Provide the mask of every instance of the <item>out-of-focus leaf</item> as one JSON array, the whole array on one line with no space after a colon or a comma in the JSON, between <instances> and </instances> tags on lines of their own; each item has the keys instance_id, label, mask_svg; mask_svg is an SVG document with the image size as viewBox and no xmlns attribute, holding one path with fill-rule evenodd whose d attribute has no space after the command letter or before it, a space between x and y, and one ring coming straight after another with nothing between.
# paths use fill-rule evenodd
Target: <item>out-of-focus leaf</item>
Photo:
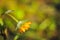
<instances>
[{"instance_id":1,"label":"out-of-focus leaf","mask_svg":"<svg viewBox=\"0 0 60 40\"><path fill-rule=\"evenodd\" d=\"M32 31L28 31L28 33L27 31L25 35L28 39L28 37L35 39L40 39L40 38L39 34L36 33Z\"/></svg>"},{"instance_id":2,"label":"out-of-focus leaf","mask_svg":"<svg viewBox=\"0 0 60 40\"><path fill-rule=\"evenodd\" d=\"M36 30L38 28L38 24L34 22L33 21L30 28L33 30Z\"/></svg>"},{"instance_id":3,"label":"out-of-focus leaf","mask_svg":"<svg viewBox=\"0 0 60 40\"><path fill-rule=\"evenodd\" d=\"M60 3L60 0L53 0L53 2L57 4L58 3Z\"/></svg>"},{"instance_id":4,"label":"out-of-focus leaf","mask_svg":"<svg viewBox=\"0 0 60 40\"><path fill-rule=\"evenodd\" d=\"M22 20L24 17L24 11L22 10L15 10L14 12L10 13L10 14L16 18L18 20Z\"/></svg>"},{"instance_id":5,"label":"out-of-focus leaf","mask_svg":"<svg viewBox=\"0 0 60 40\"><path fill-rule=\"evenodd\" d=\"M4 40L3 36L0 36L0 40Z\"/></svg>"},{"instance_id":6,"label":"out-of-focus leaf","mask_svg":"<svg viewBox=\"0 0 60 40\"><path fill-rule=\"evenodd\" d=\"M0 18L2 16L3 10L4 9L0 8Z\"/></svg>"},{"instance_id":7,"label":"out-of-focus leaf","mask_svg":"<svg viewBox=\"0 0 60 40\"><path fill-rule=\"evenodd\" d=\"M39 27L40 30L45 30L51 23L52 22L48 19L50 18L48 18L42 22Z\"/></svg>"},{"instance_id":8,"label":"out-of-focus leaf","mask_svg":"<svg viewBox=\"0 0 60 40\"><path fill-rule=\"evenodd\" d=\"M9 28L10 31L13 32L15 31L15 26L17 26L13 24L15 24L13 20L6 16L5 15L4 22L7 28Z\"/></svg>"},{"instance_id":9,"label":"out-of-focus leaf","mask_svg":"<svg viewBox=\"0 0 60 40\"><path fill-rule=\"evenodd\" d=\"M14 38L14 40L18 40L18 39L20 36L18 33Z\"/></svg>"},{"instance_id":10,"label":"out-of-focus leaf","mask_svg":"<svg viewBox=\"0 0 60 40\"><path fill-rule=\"evenodd\" d=\"M3 25L3 21L1 17L0 20L0 24Z\"/></svg>"},{"instance_id":11,"label":"out-of-focus leaf","mask_svg":"<svg viewBox=\"0 0 60 40\"><path fill-rule=\"evenodd\" d=\"M34 14L38 11L39 5L37 2L34 1L30 4L32 5L27 5L26 7L26 11L31 14Z\"/></svg>"},{"instance_id":12,"label":"out-of-focus leaf","mask_svg":"<svg viewBox=\"0 0 60 40\"><path fill-rule=\"evenodd\" d=\"M56 30L56 26L55 22L52 22L50 26L49 25L49 30L52 30L50 31L55 30Z\"/></svg>"},{"instance_id":13,"label":"out-of-focus leaf","mask_svg":"<svg viewBox=\"0 0 60 40\"><path fill-rule=\"evenodd\" d=\"M47 34L49 38L50 37L56 36L56 26L55 21L52 21L50 26L49 26Z\"/></svg>"}]
</instances>

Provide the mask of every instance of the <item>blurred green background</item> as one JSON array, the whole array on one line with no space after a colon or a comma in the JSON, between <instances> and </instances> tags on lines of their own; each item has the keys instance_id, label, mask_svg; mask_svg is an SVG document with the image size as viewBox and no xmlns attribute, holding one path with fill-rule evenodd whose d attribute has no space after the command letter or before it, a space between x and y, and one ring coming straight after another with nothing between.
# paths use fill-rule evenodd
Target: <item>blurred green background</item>
<instances>
[{"instance_id":1,"label":"blurred green background","mask_svg":"<svg viewBox=\"0 0 60 40\"><path fill-rule=\"evenodd\" d=\"M0 36L1 34L0 39L1 40L60 40L60 0L0 0ZM33 22L29 25L30 24L26 22Z\"/></svg>"}]
</instances>

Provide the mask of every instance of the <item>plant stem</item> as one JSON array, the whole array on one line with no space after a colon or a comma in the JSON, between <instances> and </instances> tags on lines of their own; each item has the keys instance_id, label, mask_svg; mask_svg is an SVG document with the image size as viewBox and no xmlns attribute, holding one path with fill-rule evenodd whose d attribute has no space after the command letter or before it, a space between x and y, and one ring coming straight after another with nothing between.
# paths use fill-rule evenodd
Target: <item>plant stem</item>
<instances>
[{"instance_id":1,"label":"plant stem","mask_svg":"<svg viewBox=\"0 0 60 40\"><path fill-rule=\"evenodd\" d=\"M14 40L18 40L19 36L19 34L17 34L14 38Z\"/></svg>"},{"instance_id":2,"label":"plant stem","mask_svg":"<svg viewBox=\"0 0 60 40\"><path fill-rule=\"evenodd\" d=\"M13 16L9 14L5 14L8 16L14 20L14 21L18 23L18 20Z\"/></svg>"}]
</instances>

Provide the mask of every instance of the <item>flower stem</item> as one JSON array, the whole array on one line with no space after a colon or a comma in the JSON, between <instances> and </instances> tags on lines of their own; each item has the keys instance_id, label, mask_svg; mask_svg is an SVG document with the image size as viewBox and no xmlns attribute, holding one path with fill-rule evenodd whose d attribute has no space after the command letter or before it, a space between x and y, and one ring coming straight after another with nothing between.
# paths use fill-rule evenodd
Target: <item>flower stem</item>
<instances>
[{"instance_id":1,"label":"flower stem","mask_svg":"<svg viewBox=\"0 0 60 40\"><path fill-rule=\"evenodd\" d=\"M14 40L18 40L19 36L19 34L17 34L14 38Z\"/></svg>"},{"instance_id":2,"label":"flower stem","mask_svg":"<svg viewBox=\"0 0 60 40\"><path fill-rule=\"evenodd\" d=\"M9 14L5 14L8 16L14 20L14 21L18 23L18 20L13 16Z\"/></svg>"}]
</instances>

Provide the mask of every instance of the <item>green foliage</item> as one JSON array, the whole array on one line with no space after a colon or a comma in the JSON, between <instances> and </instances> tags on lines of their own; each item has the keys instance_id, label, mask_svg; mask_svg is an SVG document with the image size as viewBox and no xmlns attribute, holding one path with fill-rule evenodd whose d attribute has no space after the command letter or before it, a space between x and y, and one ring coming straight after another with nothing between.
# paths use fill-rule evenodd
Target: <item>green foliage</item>
<instances>
[{"instance_id":1,"label":"green foliage","mask_svg":"<svg viewBox=\"0 0 60 40\"><path fill-rule=\"evenodd\" d=\"M40 30L45 30L51 23L52 22L48 19L50 18L48 18L42 22L39 27Z\"/></svg>"},{"instance_id":2,"label":"green foliage","mask_svg":"<svg viewBox=\"0 0 60 40\"><path fill-rule=\"evenodd\" d=\"M3 25L4 24L2 18L0 18L0 23L3 27Z\"/></svg>"},{"instance_id":3,"label":"green foliage","mask_svg":"<svg viewBox=\"0 0 60 40\"><path fill-rule=\"evenodd\" d=\"M3 9L1 7L0 10L0 18L2 14L3 13Z\"/></svg>"},{"instance_id":4,"label":"green foliage","mask_svg":"<svg viewBox=\"0 0 60 40\"><path fill-rule=\"evenodd\" d=\"M24 11L22 10L16 10L13 12L9 14L13 15L17 20L22 20L24 17Z\"/></svg>"},{"instance_id":5,"label":"green foliage","mask_svg":"<svg viewBox=\"0 0 60 40\"><path fill-rule=\"evenodd\" d=\"M36 30L38 28L38 24L34 22L30 25L32 27L29 27L33 30Z\"/></svg>"},{"instance_id":6,"label":"green foliage","mask_svg":"<svg viewBox=\"0 0 60 40\"><path fill-rule=\"evenodd\" d=\"M53 2L57 4L60 3L60 0L53 0Z\"/></svg>"},{"instance_id":7,"label":"green foliage","mask_svg":"<svg viewBox=\"0 0 60 40\"><path fill-rule=\"evenodd\" d=\"M6 26L8 26L6 27L10 29L8 30L11 30L13 33L15 30L15 26L17 26L13 24L15 24L14 21L5 16L5 17L4 21Z\"/></svg>"},{"instance_id":8,"label":"green foliage","mask_svg":"<svg viewBox=\"0 0 60 40\"><path fill-rule=\"evenodd\" d=\"M5 39L1 36L0 35L0 40L4 40Z\"/></svg>"},{"instance_id":9,"label":"green foliage","mask_svg":"<svg viewBox=\"0 0 60 40\"><path fill-rule=\"evenodd\" d=\"M55 15L57 15L55 14L56 12L55 12L56 11L54 7L50 5L45 4L45 2L44 2L45 0L42 1L42 0L40 0L38 1L38 0L20 0L21 3L19 3L19 5L16 0L8 0L6 1L6 5L3 6L6 6L6 8L5 9L7 9L7 10L12 10L13 11L7 14L5 14L5 12L6 10L4 10L4 8L0 8L0 23L1 25L4 25L2 26L3 27L3 26L6 26L14 34L15 33L14 38L13 38L14 40L18 40L18 39L20 40L19 38L22 38L22 40L48 40L50 38L56 35L54 33L56 32L56 22L55 22ZM18 30L15 29L17 28L17 25L19 23L19 21L24 21L22 22L22 25L28 21L32 21L32 24L31 25L28 25L26 24L28 26L30 26L29 30L26 31L25 33L23 32L23 33L20 33L18 32ZM60 2L59 0L52 0L52 2L56 4ZM21 25L18 26L21 27ZM23 27L22 30L24 30ZM20 34L22 34L21 36ZM26 16L27 13L27 16ZM2 14L4 14L2 15ZM11 15L9 16L9 15ZM11 16L13 16L11 17ZM17 33L19 33L17 34ZM18 5L17 5L18 4ZM0 26L1 27L1 26ZM28 27L27 27L28 28ZM1 28L0 28L1 29ZM20 30L19 30L20 31ZM0 38L1 38L1 37ZM3 38L2 39L3 39Z\"/></svg>"}]
</instances>

